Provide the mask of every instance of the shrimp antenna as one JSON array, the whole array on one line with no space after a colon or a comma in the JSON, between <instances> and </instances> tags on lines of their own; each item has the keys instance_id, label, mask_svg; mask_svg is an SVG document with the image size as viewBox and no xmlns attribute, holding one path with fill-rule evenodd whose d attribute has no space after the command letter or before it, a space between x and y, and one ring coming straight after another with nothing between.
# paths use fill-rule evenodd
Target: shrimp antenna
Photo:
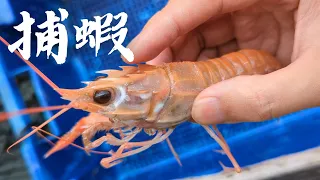
<instances>
[{"instance_id":1,"label":"shrimp antenna","mask_svg":"<svg viewBox=\"0 0 320 180\"><path fill-rule=\"evenodd\" d=\"M35 133L36 133L42 128L55 119L70 109L72 108L70 107L66 107L68 108L64 108L54 115L39 126L29 133L23 137L21 138L13 144L7 149L7 153L11 154L9 152L9 151L12 147L18 144ZM71 106L71 103L68 105Z\"/></svg>"},{"instance_id":2,"label":"shrimp antenna","mask_svg":"<svg viewBox=\"0 0 320 180\"><path fill-rule=\"evenodd\" d=\"M61 110L53 116L47 120L35 129L17 141L8 148L7 151L9 154L9 150L14 146L21 142L35 133L40 129L58 117L67 111L72 108L71 103L64 108L62 106L60 107L55 107L58 109L63 109ZM36 67L29 61L23 58L23 56L16 50L13 52L21 59L32 69L50 86L57 92L61 95L60 91L59 93L60 88L54 83ZM48 108L30 109L26 109L12 114L25 114L28 112L35 112L44 111L50 109L49 106ZM8 46L10 45L4 38L0 36L0 41L4 43L4 44ZM9 115L1 115L5 117L10 117L10 113ZM55 108L53 107L51 107L51 110Z\"/></svg>"},{"instance_id":3,"label":"shrimp antenna","mask_svg":"<svg viewBox=\"0 0 320 180\"><path fill-rule=\"evenodd\" d=\"M45 75L36 67L29 61L23 58L23 56L16 50L13 52L21 59L32 69L49 85L50 86L61 95L59 91L60 88L54 83ZM1 41L7 46L11 45L4 39L4 38L0 36L0 41Z\"/></svg>"},{"instance_id":4,"label":"shrimp antenna","mask_svg":"<svg viewBox=\"0 0 320 180\"><path fill-rule=\"evenodd\" d=\"M0 113L0 122L14 116L26 114L29 114L41 112L49 110L56 110L65 108L69 107L70 108L73 106L67 105L62 105L58 106L41 107L35 108L26 108L26 109L15 112L7 113ZM21 53L16 50L13 52L22 60L33 70L51 87L58 93L62 96L62 92L61 92L59 87L54 83L44 74L36 67L29 61L23 58L21 54ZM7 46L11 45L4 39L4 38L0 36L0 41L4 43Z\"/></svg>"},{"instance_id":5,"label":"shrimp antenna","mask_svg":"<svg viewBox=\"0 0 320 180\"><path fill-rule=\"evenodd\" d=\"M8 119L15 116L27 114L32 114L41 112L45 111L58 110L69 107L73 107L69 105L58 105L60 106L55 106L41 107L29 108L17 111L12 112L8 112L0 113L0 122Z\"/></svg>"}]
</instances>

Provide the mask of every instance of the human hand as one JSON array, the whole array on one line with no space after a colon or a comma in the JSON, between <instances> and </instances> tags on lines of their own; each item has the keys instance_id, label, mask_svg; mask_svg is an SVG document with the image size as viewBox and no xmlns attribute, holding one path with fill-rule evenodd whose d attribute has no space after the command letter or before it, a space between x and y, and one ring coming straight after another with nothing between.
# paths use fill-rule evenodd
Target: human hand
<instances>
[{"instance_id":1,"label":"human hand","mask_svg":"<svg viewBox=\"0 0 320 180\"><path fill-rule=\"evenodd\" d=\"M221 0L217 1L207 0L194 1L190 0L171 0L165 8L152 17L143 30L128 46L134 53L135 59L134 63L145 62L149 60L148 64L160 64L164 62L191 60L199 60L210 59L240 49L249 48L265 50L273 54L285 67L275 72L265 75L241 76L215 84L201 92L196 99L193 106L192 113L194 120L201 124L211 124L252 121L260 121L290 113L295 111L320 105L320 81L318 77L320 73L319 49L320 45L320 1L312 0L308 1L290 0L245 0L241 1L227 0Z\"/></svg>"}]
</instances>

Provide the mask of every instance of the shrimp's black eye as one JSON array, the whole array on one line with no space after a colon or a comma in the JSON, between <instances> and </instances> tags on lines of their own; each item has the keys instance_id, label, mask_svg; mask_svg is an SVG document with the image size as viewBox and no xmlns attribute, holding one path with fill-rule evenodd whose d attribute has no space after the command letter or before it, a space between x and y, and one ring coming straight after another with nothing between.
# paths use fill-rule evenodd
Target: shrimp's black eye
<instances>
[{"instance_id":1,"label":"shrimp's black eye","mask_svg":"<svg viewBox=\"0 0 320 180\"><path fill-rule=\"evenodd\" d=\"M99 104L105 104L109 102L111 100L112 94L109 90L98 90L100 91L96 91L93 97L94 102L95 102Z\"/></svg>"}]
</instances>

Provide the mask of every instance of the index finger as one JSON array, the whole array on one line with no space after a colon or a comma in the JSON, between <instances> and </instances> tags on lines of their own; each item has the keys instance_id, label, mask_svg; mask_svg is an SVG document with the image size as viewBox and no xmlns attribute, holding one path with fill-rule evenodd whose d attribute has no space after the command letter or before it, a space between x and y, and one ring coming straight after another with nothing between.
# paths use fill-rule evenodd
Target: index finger
<instances>
[{"instance_id":1,"label":"index finger","mask_svg":"<svg viewBox=\"0 0 320 180\"><path fill-rule=\"evenodd\" d=\"M239 1L231 0L200 0L196 1L190 0L172 0L160 11L151 18L138 36L127 46L133 53L135 57L134 62L128 62L125 58L121 57L128 63L136 63L145 62L156 57L158 55L166 48L170 46L178 37L187 33L214 16L218 16L222 14L235 11L251 5L259 0L243 0Z\"/></svg>"}]
</instances>

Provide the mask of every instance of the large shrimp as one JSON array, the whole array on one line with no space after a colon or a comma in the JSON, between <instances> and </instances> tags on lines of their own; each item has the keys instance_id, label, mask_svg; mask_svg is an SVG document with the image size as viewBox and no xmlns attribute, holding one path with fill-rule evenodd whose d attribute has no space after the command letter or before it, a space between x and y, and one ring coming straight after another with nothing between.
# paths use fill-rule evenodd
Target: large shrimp
<instances>
[{"instance_id":1,"label":"large shrimp","mask_svg":"<svg viewBox=\"0 0 320 180\"><path fill-rule=\"evenodd\" d=\"M110 157L103 158L100 163L103 167L108 168L121 162L122 158L136 154L147 149L153 145L161 142L167 139L173 131L176 126L188 120L192 121L191 112L192 104L199 93L206 88L221 81L241 75L249 75L270 73L281 68L280 63L271 55L263 51L246 49L231 53L218 58L205 61L193 62L175 62L157 66L153 66L144 64L140 64L136 67L132 66L127 66L121 67L123 71L115 70L107 70L99 71L100 74L107 74L109 77L101 77L91 82L86 82L85 88L75 89L63 89L58 87L39 70L28 61L23 59L19 52L14 51L22 59L33 69L52 87L61 95L63 99L70 101L68 105L52 108L63 109L41 125L9 147L10 148L35 133L51 121L71 108L80 109L91 113L86 117L82 118L68 133L64 135L50 151L46 155L46 157L60 150L73 143L75 139L82 135L83 143L87 151L99 146L105 142L111 145L120 146L116 152L112 153ZM237 172L241 171L240 167L231 152L222 135L219 131L216 126L211 127L203 125L204 128L212 138L216 140L229 158ZM153 139L141 142L129 142L142 130L151 136L154 135ZM110 133L92 142L90 141L98 130L112 131L119 134L121 138L118 138ZM17 113L18 114L33 113L38 111L36 110L28 109ZM10 117L13 114L2 114L2 119ZM0 37L1 41L8 45L6 41ZM47 110L51 107L40 109Z\"/></svg>"}]
</instances>

